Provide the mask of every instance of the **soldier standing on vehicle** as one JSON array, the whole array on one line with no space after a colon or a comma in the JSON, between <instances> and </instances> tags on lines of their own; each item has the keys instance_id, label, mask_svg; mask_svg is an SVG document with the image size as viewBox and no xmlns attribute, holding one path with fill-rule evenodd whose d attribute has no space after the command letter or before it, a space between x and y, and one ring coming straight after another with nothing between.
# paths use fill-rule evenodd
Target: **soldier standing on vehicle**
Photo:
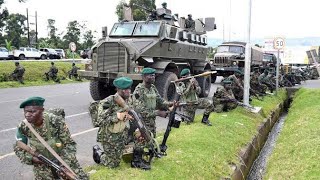
<instances>
[{"instance_id":1,"label":"soldier standing on vehicle","mask_svg":"<svg viewBox=\"0 0 320 180\"><path fill-rule=\"evenodd\" d=\"M189 119L183 119L185 120L187 124L189 124L194 121L194 118L196 109L205 109L205 111L201 122L209 126L213 126L209 120L209 116L212 111L214 111L214 107L212 101L209 100L205 98L199 98L198 95L201 91L201 89L196 79L192 78L187 80L187 82L181 82L185 84L180 86L182 91L182 96L181 94L180 101L182 102L186 102L187 104L184 108L186 115L187 116L191 118ZM190 69L186 68L181 71L180 75L183 79L190 76Z\"/></svg>"},{"instance_id":2,"label":"soldier standing on vehicle","mask_svg":"<svg viewBox=\"0 0 320 180\"><path fill-rule=\"evenodd\" d=\"M21 64L20 66L19 62L15 62L16 69L15 67L15 69L11 75L11 78L12 76L13 80L18 81L22 84L24 84L23 77L25 70L25 69Z\"/></svg>"},{"instance_id":3,"label":"soldier standing on vehicle","mask_svg":"<svg viewBox=\"0 0 320 180\"><path fill-rule=\"evenodd\" d=\"M134 91L133 95L135 99L135 107L137 111L141 114L142 118L146 125L148 130L150 130L153 134L155 138L156 136L156 123L155 125L156 116L165 117L163 118L167 117L168 113L167 109L171 106L173 106L173 102L168 102L163 99L160 95L154 84L155 80L155 72L156 70L152 68L144 68L142 71L142 78L143 82L137 85Z\"/></svg>"},{"instance_id":4,"label":"soldier standing on vehicle","mask_svg":"<svg viewBox=\"0 0 320 180\"><path fill-rule=\"evenodd\" d=\"M185 28L191 31L194 31L195 29L195 22L192 18L192 15L190 14L188 14L188 17L185 22Z\"/></svg>"},{"instance_id":5,"label":"soldier standing on vehicle","mask_svg":"<svg viewBox=\"0 0 320 180\"><path fill-rule=\"evenodd\" d=\"M58 68L54 65L54 62L51 62L51 66L48 72L45 73L46 77L46 80L49 81L50 79L50 78L54 81L58 83L60 83L60 80L57 76L58 72Z\"/></svg>"},{"instance_id":6,"label":"soldier standing on vehicle","mask_svg":"<svg viewBox=\"0 0 320 180\"><path fill-rule=\"evenodd\" d=\"M97 144L93 148L93 157L95 162L99 164L100 163L107 167L114 168L119 166L127 140L128 136L128 131L130 127L130 122L129 124L130 116L121 116L127 110L116 103L115 99L119 96L124 99L128 106L132 106L131 90L131 86L133 82L131 78L125 77L114 79L113 84L117 89L117 93L108 97L104 100L100 101L98 109L98 116L99 128L97 136L97 142L101 143L104 151L103 152ZM150 169L150 165L144 163L142 158L143 152L135 149L133 156L133 160L131 164L132 167L139 168L146 170Z\"/></svg>"},{"instance_id":7,"label":"soldier standing on vehicle","mask_svg":"<svg viewBox=\"0 0 320 180\"><path fill-rule=\"evenodd\" d=\"M43 155L47 158L51 160L56 158L49 152L32 131L29 127L29 122L31 127L46 141L71 169L78 177L80 179L88 180L88 177L83 170L80 165L76 157L76 142L73 140L63 117L55 115L44 110L43 106L45 99L41 97L31 97L26 100L20 104L20 108L24 109L25 120L18 126L16 135L16 139L20 141L29 146L37 152ZM33 156L26 151L15 145L14 147L14 151L22 163L29 165L33 165L33 170L35 179L58 179L57 174L47 165L35 156Z\"/></svg>"},{"instance_id":8,"label":"soldier standing on vehicle","mask_svg":"<svg viewBox=\"0 0 320 180\"><path fill-rule=\"evenodd\" d=\"M76 63L72 63L72 69L68 72L69 76L69 80L70 79L73 77L76 79L78 79L78 75L77 70L81 68L79 68L74 64Z\"/></svg>"},{"instance_id":9,"label":"soldier standing on vehicle","mask_svg":"<svg viewBox=\"0 0 320 180\"><path fill-rule=\"evenodd\" d=\"M222 80L223 87L218 87L213 97L213 103L215 107L214 111L218 113L222 112L226 112L230 110L235 109L237 106L236 100L234 95L231 89L231 85L232 81L228 80L224 80L223 82Z\"/></svg>"}]
</instances>

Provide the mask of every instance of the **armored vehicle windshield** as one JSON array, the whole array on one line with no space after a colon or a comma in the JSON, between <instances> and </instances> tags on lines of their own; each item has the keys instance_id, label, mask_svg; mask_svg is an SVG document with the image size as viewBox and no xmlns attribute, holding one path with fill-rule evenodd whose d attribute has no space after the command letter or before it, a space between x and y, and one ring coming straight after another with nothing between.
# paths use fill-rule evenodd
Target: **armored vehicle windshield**
<instances>
[{"instance_id":1,"label":"armored vehicle windshield","mask_svg":"<svg viewBox=\"0 0 320 180\"><path fill-rule=\"evenodd\" d=\"M159 34L161 22L126 22L122 23L115 23L111 31L110 36L128 36L132 37L137 36L158 36Z\"/></svg>"}]
</instances>

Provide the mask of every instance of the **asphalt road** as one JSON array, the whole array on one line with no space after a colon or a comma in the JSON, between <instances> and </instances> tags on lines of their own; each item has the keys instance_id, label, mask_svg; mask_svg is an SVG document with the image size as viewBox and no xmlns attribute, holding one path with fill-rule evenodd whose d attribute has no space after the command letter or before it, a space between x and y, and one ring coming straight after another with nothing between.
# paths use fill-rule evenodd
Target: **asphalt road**
<instances>
[{"instance_id":1,"label":"asphalt road","mask_svg":"<svg viewBox=\"0 0 320 180\"><path fill-rule=\"evenodd\" d=\"M92 100L89 90L89 82L84 83L68 84L61 84L37 87L10 88L6 89L0 89L0 145L0 179L13 180L32 179L33 175L31 167L27 165L23 165L15 155L13 152L13 145L15 141L15 134L17 125L24 119L23 111L19 107L21 102L31 96L40 96L45 98L45 108L50 108L59 107L64 109L66 113L66 122L72 135L78 145L77 157L83 167L94 164L92 157L92 146L96 144L96 137L97 129L94 129L91 124L91 120L88 113L88 108L89 104ZM164 118L157 118L157 130L165 130L168 120ZM211 97L216 89L216 85L213 84L210 95ZM197 112L201 114L201 110Z\"/></svg>"}]
</instances>

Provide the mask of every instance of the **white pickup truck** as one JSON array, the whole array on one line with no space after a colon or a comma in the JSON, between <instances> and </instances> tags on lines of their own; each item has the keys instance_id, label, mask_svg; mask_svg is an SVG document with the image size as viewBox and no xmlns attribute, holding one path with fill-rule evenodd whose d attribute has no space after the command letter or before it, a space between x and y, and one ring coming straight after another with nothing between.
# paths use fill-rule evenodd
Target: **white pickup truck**
<instances>
[{"instance_id":1,"label":"white pickup truck","mask_svg":"<svg viewBox=\"0 0 320 180\"><path fill-rule=\"evenodd\" d=\"M14 50L9 52L9 58L12 59L18 59L22 60L27 59L47 59L47 56L45 52L42 52L37 49L29 47L22 47L18 49L20 50Z\"/></svg>"}]
</instances>

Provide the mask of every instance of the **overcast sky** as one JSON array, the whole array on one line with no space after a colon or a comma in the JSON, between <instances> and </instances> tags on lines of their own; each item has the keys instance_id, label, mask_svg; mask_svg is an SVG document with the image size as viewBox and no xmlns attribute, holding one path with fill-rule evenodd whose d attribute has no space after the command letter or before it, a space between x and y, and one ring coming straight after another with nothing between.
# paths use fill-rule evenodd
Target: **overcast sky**
<instances>
[{"instance_id":1,"label":"overcast sky","mask_svg":"<svg viewBox=\"0 0 320 180\"><path fill-rule=\"evenodd\" d=\"M278 36L283 36L288 38L307 37L318 37L320 34L320 26L318 18L320 5L320 0L252 0L251 38L262 38ZM113 23L117 21L117 17L115 13L116 6L120 0L29 0L25 3L18 3L18 0L5 0L4 7L7 7L10 13L17 13L26 14L26 8L30 9L28 14L33 16L36 10L38 14L38 29L40 37L45 37L47 33L47 18L55 19L58 32L65 31L68 22L75 20L79 22L86 22L89 29L97 31L96 37L101 37L100 33L101 27L107 25L109 32ZM219 38L223 39L223 33L226 40L234 40L236 39L245 40L247 34L246 32L248 20L248 12L249 0L197 0L193 1L179 0L167 0L168 8L172 10L172 13L177 13L181 16L187 16L190 12L194 18L209 17L216 17L217 30L208 33L208 37ZM157 7L161 7L162 1L156 0ZM30 23L34 22L34 17L30 17Z\"/></svg>"}]
</instances>

